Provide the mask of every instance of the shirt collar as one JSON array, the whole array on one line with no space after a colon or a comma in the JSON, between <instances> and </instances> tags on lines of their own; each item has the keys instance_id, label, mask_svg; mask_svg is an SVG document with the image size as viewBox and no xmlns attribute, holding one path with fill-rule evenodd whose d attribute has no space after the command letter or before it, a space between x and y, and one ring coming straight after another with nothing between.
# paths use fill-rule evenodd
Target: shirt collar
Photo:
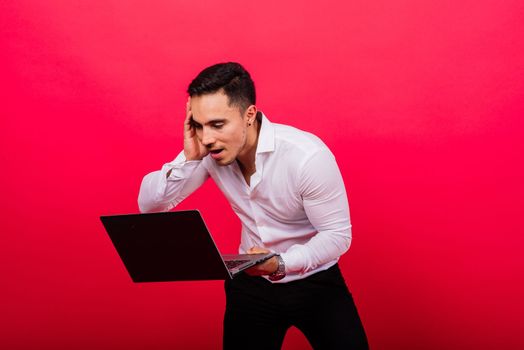
<instances>
[{"instance_id":1,"label":"shirt collar","mask_svg":"<svg viewBox=\"0 0 524 350\"><path fill-rule=\"evenodd\" d=\"M260 114L262 115L261 122L261 127L259 135L256 153L274 152L275 148L275 132L273 124L271 123L263 113Z\"/></svg>"}]
</instances>

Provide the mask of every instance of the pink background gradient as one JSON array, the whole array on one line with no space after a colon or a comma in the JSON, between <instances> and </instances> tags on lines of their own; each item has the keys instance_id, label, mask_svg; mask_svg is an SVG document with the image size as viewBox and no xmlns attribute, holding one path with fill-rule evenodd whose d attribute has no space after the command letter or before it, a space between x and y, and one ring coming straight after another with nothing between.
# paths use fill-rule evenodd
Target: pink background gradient
<instances>
[{"instance_id":1,"label":"pink background gradient","mask_svg":"<svg viewBox=\"0 0 524 350\"><path fill-rule=\"evenodd\" d=\"M1 79L0 170L0 348L8 349L220 349L224 300L222 281L133 285L99 221L99 215L137 212L136 198L142 176L174 158L181 149L186 85L204 67L221 61L239 61L251 72L258 90L258 106L272 121L293 125L319 135L335 153L346 183L351 209L354 239L350 251L341 260L341 267L358 306L372 349L524 349L524 276L523 239L524 177L524 3L520 1L357 0L353 1L110 1L8 0L0 2L0 75ZM239 222L211 180L179 208L200 208L223 252L234 252L239 242ZM286 337L284 349L308 349L308 342L294 329Z\"/></svg>"}]
</instances>

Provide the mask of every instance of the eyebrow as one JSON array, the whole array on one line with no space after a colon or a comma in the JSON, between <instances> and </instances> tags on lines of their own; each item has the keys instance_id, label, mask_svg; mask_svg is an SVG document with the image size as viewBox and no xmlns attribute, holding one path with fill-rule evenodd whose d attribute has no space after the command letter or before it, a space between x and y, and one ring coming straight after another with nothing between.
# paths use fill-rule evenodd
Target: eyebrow
<instances>
[{"instance_id":1,"label":"eyebrow","mask_svg":"<svg viewBox=\"0 0 524 350\"><path fill-rule=\"evenodd\" d=\"M210 124L219 123L223 123L227 120L224 118L216 118L218 119L213 119L209 121L206 123L204 123L208 125ZM198 122L192 118L192 122L193 124L202 125L202 124Z\"/></svg>"}]
</instances>

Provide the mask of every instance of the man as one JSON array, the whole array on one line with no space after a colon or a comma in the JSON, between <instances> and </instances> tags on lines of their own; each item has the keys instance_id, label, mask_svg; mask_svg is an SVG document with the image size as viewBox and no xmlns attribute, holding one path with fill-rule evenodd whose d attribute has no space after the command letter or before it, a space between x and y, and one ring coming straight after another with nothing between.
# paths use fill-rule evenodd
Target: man
<instances>
[{"instance_id":1,"label":"man","mask_svg":"<svg viewBox=\"0 0 524 350\"><path fill-rule=\"evenodd\" d=\"M334 157L324 143L316 136L291 127L272 123L257 109L254 84L248 72L239 63L223 63L206 68L189 84L184 127L184 150L171 162L164 165L161 170L146 175L143 180L138 200L141 212L166 211L174 207L211 177L226 196L242 223L240 253L259 253L273 251L278 255L225 283L226 303L223 346L227 349L280 349L287 329L292 325L301 330L315 349L367 349L367 339L354 304L337 264L339 257L350 247L351 229L348 204L343 181Z\"/></svg>"}]
</instances>

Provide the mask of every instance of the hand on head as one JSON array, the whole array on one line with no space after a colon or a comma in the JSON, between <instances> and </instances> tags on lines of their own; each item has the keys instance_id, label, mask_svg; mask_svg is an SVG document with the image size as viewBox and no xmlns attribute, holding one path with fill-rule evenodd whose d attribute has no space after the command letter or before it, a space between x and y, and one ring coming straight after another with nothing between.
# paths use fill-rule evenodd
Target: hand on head
<instances>
[{"instance_id":1,"label":"hand on head","mask_svg":"<svg viewBox=\"0 0 524 350\"><path fill-rule=\"evenodd\" d=\"M198 137L194 123L192 118L191 105L191 97L189 97L186 106L186 117L184 123L184 154L187 160L200 160L207 155L209 151L200 141Z\"/></svg>"}]
</instances>

